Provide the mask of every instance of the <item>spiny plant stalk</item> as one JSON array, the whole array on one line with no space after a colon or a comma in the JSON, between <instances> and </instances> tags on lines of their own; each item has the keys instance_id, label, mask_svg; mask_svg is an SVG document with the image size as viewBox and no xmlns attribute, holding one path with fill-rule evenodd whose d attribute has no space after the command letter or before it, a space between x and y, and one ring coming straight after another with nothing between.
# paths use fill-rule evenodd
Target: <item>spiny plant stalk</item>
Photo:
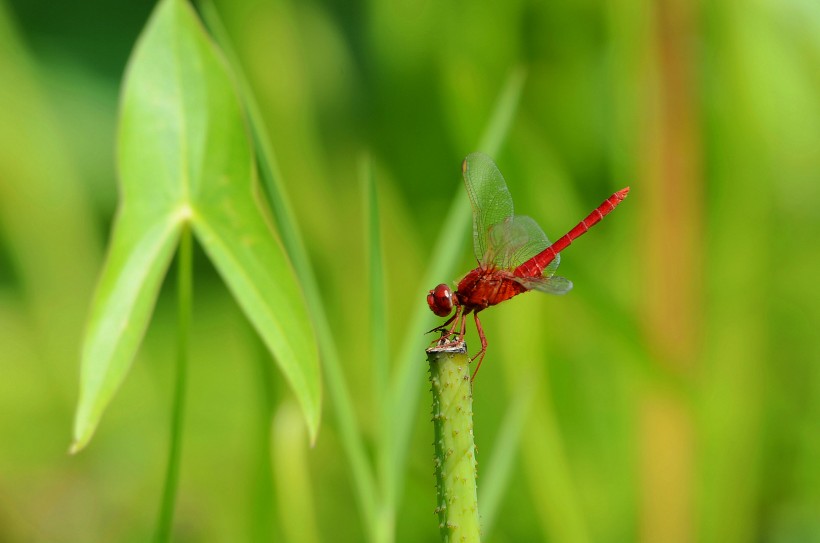
<instances>
[{"instance_id":1,"label":"spiny plant stalk","mask_svg":"<svg viewBox=\"0 0 820 543\"><path fill-rule=\"evenodd\" d=\"M478 542L480 538L480 527L477 502L477 465L473 433L471 384L466 344L462 340L433 347L427 350L433 399L432 418L434 424L435 446L434 464L437 483L437 506L435 510L438 516L441 535L444 542Z\"/></svg>"}]
</instances>

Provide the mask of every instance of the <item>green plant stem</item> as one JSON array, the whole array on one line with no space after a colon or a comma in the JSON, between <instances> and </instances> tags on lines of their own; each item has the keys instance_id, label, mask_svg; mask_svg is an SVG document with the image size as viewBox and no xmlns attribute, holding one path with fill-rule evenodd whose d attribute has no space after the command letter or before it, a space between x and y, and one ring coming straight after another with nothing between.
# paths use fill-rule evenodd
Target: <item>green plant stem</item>
<instances>
[{"instance_id":1,"label":"green plant stem","mask_svg":"<svg viewBox=\"0 0 820 543\"><path fill-rule=\"evenodd\" d=\"M458 341L426 350L430 367L430 379L433 399L432 418L434 424L435 468L437 483L437 501L436 512L439 518L439 526L443 542L480 542L480 528L477 499L477 464L473 434L471 381L466 345L463 341Z\"/></svg>"},{"instance_id":2,"label":"green plant stem","mask_svg":"<svg viewBox=\"0 0 820 543\"><path fill-rule=\"evenodd\" d=\"M178 345L176 375L172 412L171 435L167 470L155 541L162 543L170 541L171 536L175 503L178 488L181 454L182 432L187 381L188 349L192 300L192 243L190 227L186 225L182 231L177 264L178 312L178 329L177 333Z\"/></svg>"},{"instance_id":3,"label":"green plant stem","mask_svg":"<svg viewBox=\"0 0 820 543\"><path fill-rule=\"evenodd\" d=\"M274 384L276 378L270 360L270 354L262 341L255 341L255 359L256 363L259 400L257 418L254 422L254 442L251 460L253 464L250 486L251 490L251 505L248 509L248 532L250 541L272 541L276 539L274 522L276 517L271 513L277 509L274 491L274 476L271 461L272 454L271 445L271 424L277 405L277 396Z\"/></svg>"}]
</instances>

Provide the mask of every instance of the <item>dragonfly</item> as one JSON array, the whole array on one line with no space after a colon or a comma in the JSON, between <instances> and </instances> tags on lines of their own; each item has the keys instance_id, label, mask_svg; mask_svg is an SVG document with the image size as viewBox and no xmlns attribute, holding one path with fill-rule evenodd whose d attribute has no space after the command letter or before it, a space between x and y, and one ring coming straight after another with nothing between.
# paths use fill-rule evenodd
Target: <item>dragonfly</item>
<instances>
[{"instance_id":1,"label":"dragonfly","mask_svg":"<svg viewBox=\"0 0 820 543\"><path fill-rule=\"evenodd\" d=\"M428 307L436 316L451 318L429 332L441 331L442 336L433 342L440 344L452 337L462 340L465 334L467 316L472 312L482 348L470 361L478 360L471 381L475 377L486 353L488 344L479 317L480 312L525 292L532 290L558 295L567 294L572 288L572 281L554 274L560 262L560 253L617 207L630 191L629 187L615 192L568 232L554 243L550 243L544 232L532 218L514 214L513 201L501 172L489 156L476 152L466 157L462 165L463 178L473 212L473 246L478 266L460 279L454 292L449 285L443 283L430 290L427 296Z\"/></svg>"}]
</instances>

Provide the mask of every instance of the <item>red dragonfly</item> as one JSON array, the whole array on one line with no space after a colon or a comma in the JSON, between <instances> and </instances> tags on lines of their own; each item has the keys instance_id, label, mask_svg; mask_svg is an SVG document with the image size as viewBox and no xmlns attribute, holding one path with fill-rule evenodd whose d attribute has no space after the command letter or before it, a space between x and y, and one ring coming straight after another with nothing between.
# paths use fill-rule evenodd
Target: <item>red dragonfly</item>
<instances>
[{"instance_id":1,"label":"red dragonfly","mask_svg":"<svg viewBox=\"0 0 820 543\"><path fill-rule=\"evenodd\" d=\"M442 332L442 339L451 337L458 329L458 338L464 338L467 317L472 311L481 344L481 349L471 360L479 359L472 378L476 375L487 349L487 341L478 316L479 312L529 290L536 290L552 294L565 294L573 287L570 280L554 275L560 261L559 253L613 210L628 195L629 187L614 193L565 235L552 244L537 223L531 217L514 215L512 198L502 175L492 159L481 153L472 153L465 159L462 166L463 176L473 211L474 252L479 266L461 279L454 293L447 284L440 284L428 292L427 301L431 311L440 317L446 317L455 309L455 313L446 322L432 330Z\"/></svg>"}]
</instances>

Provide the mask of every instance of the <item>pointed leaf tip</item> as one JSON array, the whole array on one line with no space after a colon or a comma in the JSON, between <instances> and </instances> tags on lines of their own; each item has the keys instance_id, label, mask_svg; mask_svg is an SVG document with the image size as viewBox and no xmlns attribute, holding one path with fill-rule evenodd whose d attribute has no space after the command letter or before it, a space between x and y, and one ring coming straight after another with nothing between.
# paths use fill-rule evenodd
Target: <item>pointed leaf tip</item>
<instances>
[{"instance_id":1,"label":"pointed leaf tip","mask_svg":"<svg viewBox=\"0 0 820 543\"><path fill-rule=\"evenodd\" d=\"M118 168L122 198L104 268L94 300L84 339L79 399L70 451L79 452L89 441L105 409L127 373L147 327L162 283L185 223L191 223L196 236L272 354L301 405L312 441L318 432L321 400L317 347L298 280L278 239L272 234L252 190L255 180L253 157L239 100L231 74L188 3L176 0L159 2L130 59L121 101L118 144Z\"/></svg>"}]
</instances>

